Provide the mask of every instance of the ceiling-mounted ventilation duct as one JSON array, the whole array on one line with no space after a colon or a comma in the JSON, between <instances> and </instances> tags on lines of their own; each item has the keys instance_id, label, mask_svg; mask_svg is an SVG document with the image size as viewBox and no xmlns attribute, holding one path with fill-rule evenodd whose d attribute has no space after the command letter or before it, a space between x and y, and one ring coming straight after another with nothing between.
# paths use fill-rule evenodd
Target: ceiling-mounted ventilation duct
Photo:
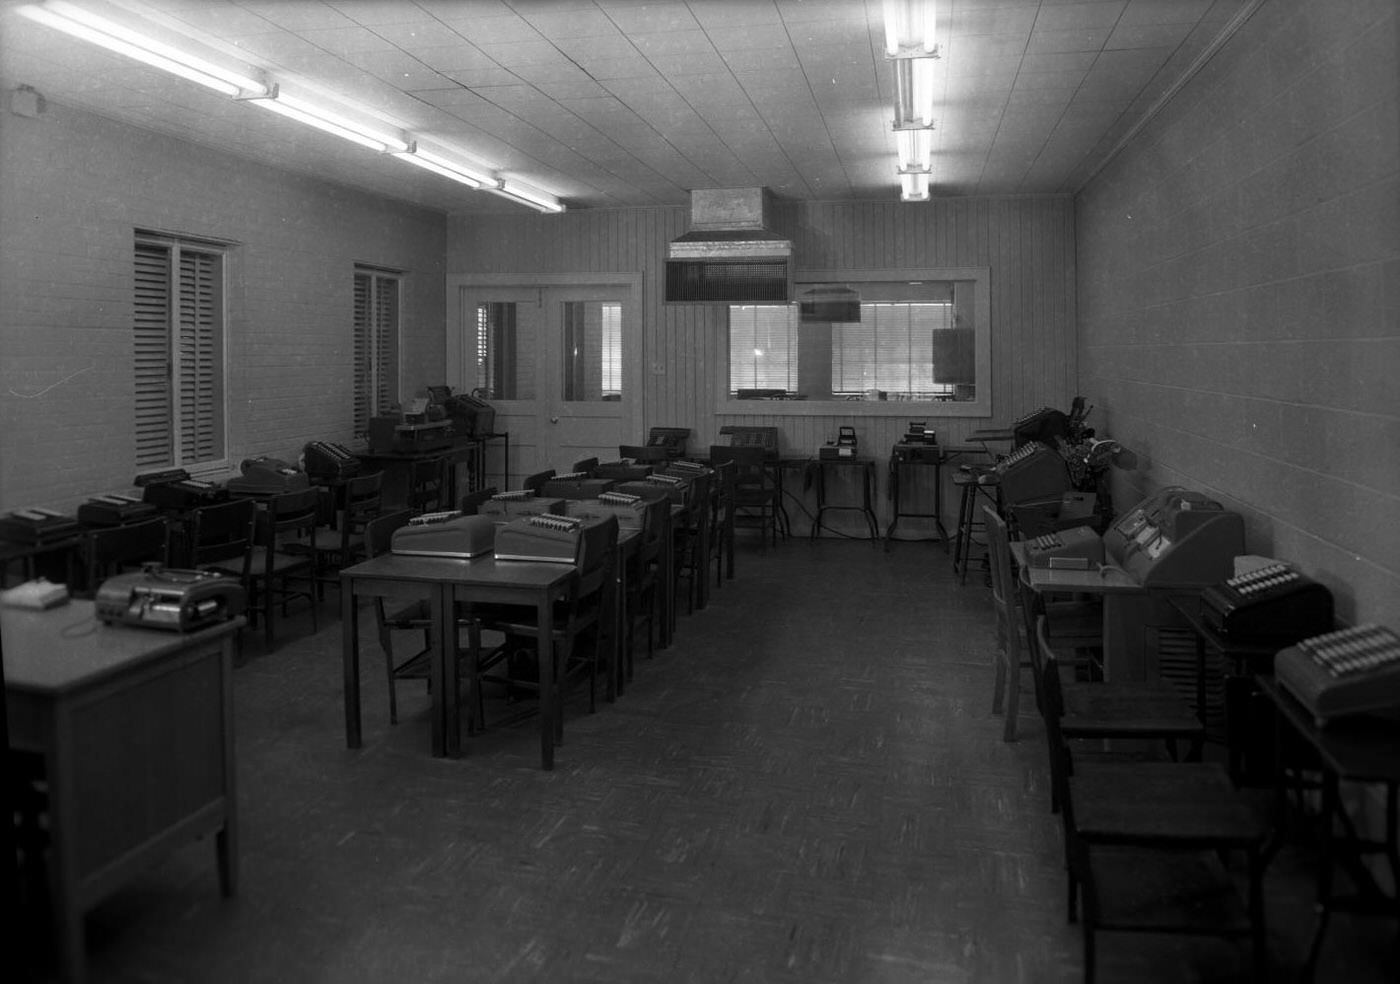
<instances>
[{"instance_id":1,"label":"ceiling-mounted ventilation duct","mask_svg":"<svg viewBox=\"0 0 1400 984\"><path fill-rule=\"evenodd\" d=\"M666 252L666 303L691 302L732 303L789 303L792 298L792 242L768 229L769 194L766 189L693 189L690 231L670 243Z\"/></svg>"}]
</instances>

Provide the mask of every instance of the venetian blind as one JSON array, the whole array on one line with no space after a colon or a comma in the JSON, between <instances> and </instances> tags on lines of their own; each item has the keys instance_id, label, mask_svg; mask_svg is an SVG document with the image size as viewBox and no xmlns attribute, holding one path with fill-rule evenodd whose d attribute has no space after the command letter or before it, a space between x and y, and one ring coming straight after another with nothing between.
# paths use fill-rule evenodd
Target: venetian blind
<instances>
[{"instance_id":1,"label":"venetian blind","mask_svg":"<svg viewBox=\"0 0 1400 984\"><path fill-rule=\"evenodd\" d=\"M798 309L796 305L735 305L729 307L730 323L730 374L729 387L731 394L748 389L767 389L796 390L798 367Z\"/></svg>"},{"instance_id":2,"label":"venetian blind","mask_svg":"<svg viewBox=\"0 0 1400 984\"><path fill-rule=\"evenodd\" d=\"M367 434L369 418L387 410L397 399L399 365L399 311L400 277L393 273L358 268L354 275L353 300L353 353L354 363L353 424L356 435Z\"/></svg>"}]
</instances>

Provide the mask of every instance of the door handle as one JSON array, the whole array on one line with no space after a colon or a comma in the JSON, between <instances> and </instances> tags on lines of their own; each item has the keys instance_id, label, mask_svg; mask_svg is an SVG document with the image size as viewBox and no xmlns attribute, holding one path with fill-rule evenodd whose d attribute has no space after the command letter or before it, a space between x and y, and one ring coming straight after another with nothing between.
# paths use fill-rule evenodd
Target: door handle
<instances>
[{"instance_id":1,"label":"door handle","mask_svg":"<svg viewBox=\"0 0 1400 984\"><path fill-rule=\"evenodd\" d=\"M551 416L550 419L551 424L557 424L559 421L559 417L555 416Z\"/></svg>"}]
</instances>

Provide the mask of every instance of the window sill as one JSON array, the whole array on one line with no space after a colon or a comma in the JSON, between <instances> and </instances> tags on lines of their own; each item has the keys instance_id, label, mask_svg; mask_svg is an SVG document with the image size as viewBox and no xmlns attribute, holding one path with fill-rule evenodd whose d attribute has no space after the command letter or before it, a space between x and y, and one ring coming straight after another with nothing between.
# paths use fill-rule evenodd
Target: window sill
<instances>
[{"instance_id":1,"label":"window sill","mask_svg":"<svg viewBox=\"0 0 1400 984\"><path fill-rule=\"evenodd\" d=\"M819 401L797 400L729 400L720 401L716 409L716 415L747 416L846 416L907 418L911 415L931 418L948 417L991 417L991 407L980 401L936 401L926 402L904 401L825 400Z\"/></svg>"}]
</instances>

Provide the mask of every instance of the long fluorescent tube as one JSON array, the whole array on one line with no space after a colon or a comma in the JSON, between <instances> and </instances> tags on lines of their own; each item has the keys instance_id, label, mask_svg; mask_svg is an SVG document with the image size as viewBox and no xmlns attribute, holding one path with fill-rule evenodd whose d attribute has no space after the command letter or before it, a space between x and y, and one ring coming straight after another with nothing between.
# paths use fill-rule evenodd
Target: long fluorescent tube
<instances>
[{"instance_id":1,"label":"long fluorescent tube","mask_svg":"<svg viewBox=\"0 0 1400 984\"><path fill-rule=\"evenodd\" d=\"M556 213L565 211L564 206L551 196L531 190L510 182L505 179L501 179L494 188L489 187L485 189L499 195L533 207L542 212Z\"/></svg>"},{"instance_id":2,"label":"long fluorescent tube","mask_svg":"<svg viewBox=\"0 0 1400 984\"><path fill-rule=\"evenodd\" d=\"M932 149L932 129L900 129L895 131L900 171L928 171L931 165Z\"/></svg>"},{"instance_id":3,"label":"long fluorescent tube","mask_svg":"<svg viewBox=\"0 0 1400 984\"><path fill-rule=\"evenodd\" d=\"M268 91L265 83L244 73L218 65L105 19L63 0L50 0L42 5L24 5L16 11L34 21L197 83L229 96Z\"/></svg>"},{"instance_id":4,"label":"long fluorescent tube","mask_svg":"<svg viewBox=\"0 0 1400 984\"><path fill-rule=\"evenodd\" d=\"M930 197L929 190L930 175L926 172L900 173L901 195L901 201L928 201Z\"/></svg>"},{"instance_id":5,"label":"long fluorescent tube","mask_svg":"<svg viewBox=\"0 0 1400 984\"><path fill-rule=\"evenodd\" d=\"M497 180L486 172L476 170L412 144L406 152L394 152L393 156L473 188L479 188L489 185L494 186Z\"/></svg>"},{"instance_id":6,"label":"long fluorescent tube","mask_svg":"<svg viewBox=\"0 0 1400 984\"><path fill-rule=\"evenodd\" d=\"M894 63L896 126L930 126L934 121L934 68L932 59L899 59Z\"/></svg>"},{"instance_id":7,"label":"long fluorescent tube","mask_svg":"<svg viewBox=\"0 0 1400 984\"><path fill-rule=\"evenodd\" d=\"M932 0L884 0L883 6L887 56L894 58L902 54L907 57L932 56L936 50L936 16Z\"/></svg>"},{"instance_id":8,"label":"long fluorescent tube","mask_svg":"<svg viewBox=\"0 0 1400 984\"><path fill-rule=\"evenodd\" d=\"M388 128L355 120L296 97L284 94L275 86L264 95L249 97L246 101L379 152L407 152L411 146L401 135Z\"/></svg>"}]
</instances>

